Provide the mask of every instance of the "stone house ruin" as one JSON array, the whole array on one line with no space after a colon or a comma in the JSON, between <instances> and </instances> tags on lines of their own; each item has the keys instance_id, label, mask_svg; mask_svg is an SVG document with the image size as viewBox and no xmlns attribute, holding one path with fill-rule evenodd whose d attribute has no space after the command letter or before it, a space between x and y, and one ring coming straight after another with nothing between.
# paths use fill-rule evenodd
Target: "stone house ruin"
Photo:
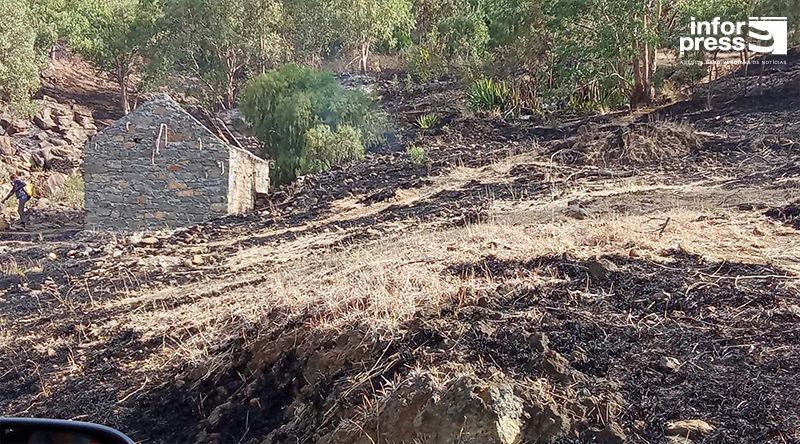
<instances>
[{"instance_id":1,"label":"stone house ruin","mask_svg":"<svg viewBox=\"0 0 800 444\"><path fill-rule=\"evenodd\" d=\"M254 209L256 193L267 193L269 185L268 163L247 151L226 144L169 97L164 95L145 104L96 135L86 144L84 167L86 219L88 228L121 231L187 226L225 215L244 213Z\"/></svg>"}]
</instances>

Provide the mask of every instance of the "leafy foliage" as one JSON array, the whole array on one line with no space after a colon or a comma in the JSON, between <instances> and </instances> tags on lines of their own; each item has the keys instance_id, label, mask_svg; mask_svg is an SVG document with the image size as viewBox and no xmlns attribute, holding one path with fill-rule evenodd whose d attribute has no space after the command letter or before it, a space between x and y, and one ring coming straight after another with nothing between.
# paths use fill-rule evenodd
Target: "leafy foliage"
<instances>
[{"instance_id":1,"label":"leafy foliage","mask_svg":"<svg viewBox=\"0 0 800 444\"><path fill-rule=\"evenodd\" d=\"M516 91L503 81L495 81L491 79L482 79L475 82L468 93L468 99L470 107L473 111L501 115L505 117L515 114L519 111L519 97Z\"/></svg>"},{"instance_id":2,"label":"leafy foliage","mask_svg":"<svg viewBox=\"0 0 800 444\"><path fill-rule=\"evenodd\" d=\"M375 116L372 110L372 101L362 92L345 90L336 80L332 74L292 65L286 65L279 69L257 77L246 84L243 90L241 103L243 114L252 126L265 148L265 154L274 159L273 180L279 183L289 182L300 174L324 170L343 161L356 159L363 155L364 144L376 139Z\"/></svg>"},{"instance_id":3,"label":"leafy foliage","mask_svg":"<svg viewBox=\"0 0 800 444\"><path fill-rule=\"evenodd\" d=\"M422 43L411 48L407 57L410 69L418 77L424 80L429 80L451 74L460 77L470 77L481 70L488 58L489 32L485 22L478 13L457 15L442 19L435 28L426 35Z\"/></svg>"},{"instance_id":4,"label":"leafy foliage","mask_svg":"<svg viewBox=\"0 0 800 444\"><path fill-rule=\"evenodd\" d=\"M0 112L4 108L13 113L28 113L31 109L30 97L39 85L39 75L40 61L37 55L35 46L37 37L37 31L30 25L32 21L31 13L25 0L9 0L4 9L3 25L0 29Z\"/></svg>"},{"instance_id":5,"label":"leafy foliage","mask_svg":"<svg viewBox=\"0 0 800 444\"><path fill-rule=\"evenodd\" d=\"M417 167L422 167L427 166L428 162L428 156L426 150L423 148L415 145L411 145L405 149L412 163Z\"/></svg>"},{"instance_id":6,"label":"leafy foliage","mask_svg":"<svg viewBox=\"0 0 800 444\"><path fill-rule=\"evenodd\" d=\"M417 126L422 129L429 129L435 127L439 122L439 118L437 114L433 113L426 113L426 114L419 116L416 121Z\"/></svg>"},{"instance_id":7,"label":"leafy foliage","mask_svg":"<svg viewBox=\"0 0 800 444\"><path fill-rule=\"evenodd\" d=\"M250 76L265 72L288 59L288 45L280 29L284 14L282 3L276 0L166 0L164 15L159 21L159 28L162 35L158 42L160 49L154 58L162 65L201 80L203 85L202 94L208 103L218 103L227 108L232 108L241 84Z\"/></svg>"},{"instance_id":8,"label":"leafy foliage","mask_svg":"<svg viewBox=\"0 0 800 444\"><path fill-rule=\"evenodd\" d=\"M70 37L71 47L98 68L106 72L120 87L120 104L125 114L131 110L128 95L132 85L134 74L142 69L144 64L143 53L155 31L155 22L160 13L157 3L153 0L86 0L80 5L83 24L76 26L80 30Z\"/></svg>"},{"instance_id":9,"label":"leafy foliage","mask_svg":"<svg viewBox=\"0 0 800 444\"><path fill-rule=\"evenodd\" d=\"M365 152L365 148L361 131L349 125L340 125L334 131L327 124L320 124L311 128L306 134L306 140L298 162L297 175L313 174L326 171L339 164L363 159Z\"/></svg>"}]
</instances>

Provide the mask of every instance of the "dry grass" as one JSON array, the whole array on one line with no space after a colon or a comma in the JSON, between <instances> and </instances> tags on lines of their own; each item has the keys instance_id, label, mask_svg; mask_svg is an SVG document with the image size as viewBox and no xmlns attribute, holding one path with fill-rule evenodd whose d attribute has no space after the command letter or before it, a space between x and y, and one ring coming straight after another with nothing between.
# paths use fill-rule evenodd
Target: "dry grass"
<instances>
[{"instance_id":1,"label":"dry grass","mask_svg":"<svg viewBox=\"0 0 800 444\"><path fill-rule=\"evenodd\" d=\"M581 128L576 136L554 145L552 157L568 163L581 163L604 166L617 165L634 165L653 164L687 155L701 143L694 129L690 125L661 121L639 125L601 127L596 125L588 125Z\"/></svg>"}]
</instances>

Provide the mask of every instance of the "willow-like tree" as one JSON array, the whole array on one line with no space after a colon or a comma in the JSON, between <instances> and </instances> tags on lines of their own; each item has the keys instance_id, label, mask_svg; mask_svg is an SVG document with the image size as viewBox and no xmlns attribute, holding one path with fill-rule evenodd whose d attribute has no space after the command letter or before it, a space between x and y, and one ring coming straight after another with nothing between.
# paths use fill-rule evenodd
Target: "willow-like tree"
<instances>
[{"instance_id":1,"label":"willow-like tree","mask_svg":"<svg viewBox=\"0 0 800 444\"><path fill-rule=\"evenodd\" d=\"M282 33L284 15L282 3L276 0L166 0L165 13L159 27L162 31L157 47L161 63L181 73L200 80L208 101L217 103L226 108L232 108L241 85L247 78L267 71L288 58L288 45Z\"/></svg>"},{"instance_id":2,"label":"willow-like tree","mask_svg":"<svg viewBox=\"0 0 800 444\"><path fill-rule=\"evenodd\" d=\"M160 12L156 0L83 0L80 5L85 24L79 27L82 31L71 37L70 46L96 67L109 75L116 83L119 89L119 103L123 114L129 114L131 102L129 95L134 83L134 74L142 69L144 62L143 54L153 36L155 22Z\"/></svg>"},{"instance_id":3,"label":"willow-like tree","mask_svg":"<svg viewBox=\"0 0 800 444\"><path fill-rule=\"evenodd\" d=\"M409 33L414 26L414 17L412 11L412 4L410 0L327 0L325 5L333 18L332 22L337 36L344 45L358 53L359 67L362 72L368 71L370 55L375 44L385 41L392 43L393 37L398 33Z\"/></svg>"}]
</instances>

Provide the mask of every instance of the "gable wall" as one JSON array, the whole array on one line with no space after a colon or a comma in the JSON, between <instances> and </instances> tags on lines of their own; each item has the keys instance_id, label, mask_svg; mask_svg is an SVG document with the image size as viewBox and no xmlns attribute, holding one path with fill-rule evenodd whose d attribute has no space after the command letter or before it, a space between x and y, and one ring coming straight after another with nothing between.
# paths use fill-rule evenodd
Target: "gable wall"
<instances>
[{"instance_id":1,"label":"gable wall","mask_svg":"<svg viewBox=\"0 0 800 444\"><path fill-rule=\"evenodd\" d=\"M116 230L131 230L186 226L228 214L229 147L214 137L190 116L181 111L174 102L156 103L147 104L89 141L86 147L84 169L87 221L87 227ZM161 123L166 124L167 134L166 146L162 135L158 154L154 153Z\"/></svg>"},{"instance_id":2,"label":"gable wall","mask_svg":"<svg viewBox=\"0 0 800 444\"><path fill-rule=\"evenodd\" d=\"M269 171L267 162L243 150L231 149L229 162L228 211L232 214L241 214L251 211L254 207L256 193L266 194L269 188Z\"/></svg>"}]
</instances>

